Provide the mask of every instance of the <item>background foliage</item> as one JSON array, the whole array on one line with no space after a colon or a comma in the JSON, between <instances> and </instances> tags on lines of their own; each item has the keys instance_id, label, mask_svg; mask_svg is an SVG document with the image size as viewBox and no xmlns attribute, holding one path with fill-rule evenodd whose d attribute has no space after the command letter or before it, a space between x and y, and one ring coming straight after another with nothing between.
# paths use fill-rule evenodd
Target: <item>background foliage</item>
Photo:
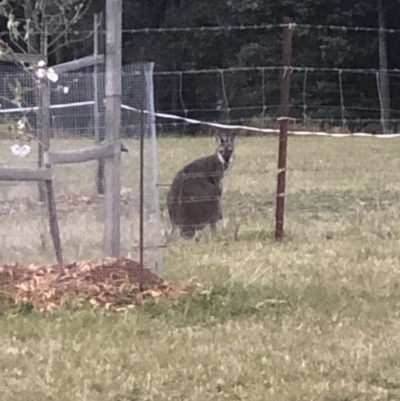
<instances>
[{"instance_id":1,"label":"background foliage","mask_svg":"<svg viewBox=\"0 0 400 401\"><path fill-rule=\"evenodd\" d=\"M281 66L282 28L203 31L199 30L167 31L155 31L151 29L195 27L276 25L282 22L284 16L289 16L298 24L309 25L296 28L293 47L293 65L300 67L350 69L379 69L378 31L323 29L315 26L378 27L378 0L305 0L301 2L293 0L222 0L217 2L210 0L191 1L187 0L124 0L123 5L123 62L154 61L156 71L185 71L215 69ZM224 89L218 73L206 74L155 76L156 109L183 113L186 108L190 111L190 117L225 120L237 120L258 117L262 115L275 116L279 99L279 71L275 70L262 78L259 71L236 72L225 75ZM306 95L303 89L304 71L293 74L292 102L294 107L292 111L294 117L299 118L305 113L301 108L304 101L313 106L307 111L310 118L330 120L333 125L341 119L338 72L314 73L308 77ZM344 99L347 107L345 118L354 124L349 129L362 129L373 120L379 122L379 101L375 74L346 73L342 77ZM87 35L93 29L93 14L104 10L104 1L86 1L80 5L86 12L65 35L58 37L59 32L52 32L50 55L50 62L57 63L91 54L93 50L93 39ZM387 33L388 69L398 68L400 62L399 48L400 32ZM382 4L386 28L395 30L400 12L400 1L383 0ZM395 121L399 116L400 98L397 94L400 82L397 74L390 75L391 116ZM228 116L218 111L221 107L242 108ZM39 2L59 4L58 0L43 0ZM19 8L16 16L23 17L23 7ZM3 19L3 29L7 30L7 20ZM81 44L75 44L81 38Z\"/></svg>"}]
</instances>

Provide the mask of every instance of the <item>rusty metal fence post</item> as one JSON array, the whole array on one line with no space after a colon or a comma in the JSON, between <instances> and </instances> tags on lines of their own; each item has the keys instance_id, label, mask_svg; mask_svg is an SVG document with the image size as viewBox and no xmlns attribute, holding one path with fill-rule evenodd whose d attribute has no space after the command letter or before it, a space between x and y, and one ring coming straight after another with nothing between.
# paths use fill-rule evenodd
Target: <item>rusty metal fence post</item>
<instances>
[{"instance_id":1,"label":"rusty metal fence post","mask_svg":"<svg viewBox=\"0 0 400 401\"><path fill-rule=\"evenodd\" d=\"M285 17L283 23L283 68L281 80L281 100L279 116L280 131L279 138L278 174L277 179L276 207L275 222L275 240L283 240L284 230L285 196L286 178L287 145L288 135L288 125L290 106L291 63L292 53L292 39L294 24L290 18Z\"/></svg>"}]
</instances>

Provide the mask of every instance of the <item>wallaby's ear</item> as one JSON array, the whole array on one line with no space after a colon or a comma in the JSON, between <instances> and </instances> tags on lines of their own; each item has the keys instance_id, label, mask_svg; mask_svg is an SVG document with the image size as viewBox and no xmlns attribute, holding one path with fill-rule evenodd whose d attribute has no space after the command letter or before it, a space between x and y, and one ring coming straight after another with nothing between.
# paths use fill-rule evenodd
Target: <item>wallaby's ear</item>
<instances>
[{"instance_id":1,"label":"wallaby's ear","mask_svg":"<svg viewBox=\"0 0 400 401\"><path fill-rule=\"evenodd\" d=\"M215 138L218 144L220 145L226 143L230 143L233 145L235 141L236 134L230 135L225 135L215 134Z\"/></svg>"},{"instance_id":2,"label":"wallaby's ear","mask_svg":"<svg viewBox=\"0 0 400 401\"><path fill-rule=\"evenodd\" d=\"M234 145L235 141L236 134L232 134L228 135L224 135L222 138L221 136L221 143L228 143L232 145Z\"/></svg>"},{"instance_id":3,"label":"wallaby's ear","mask_svg":"<svg viewBox=\"0 0 400 401\"><path fill-rule=\"evenodd\" d=\"M219 134L215 134L215 139L218 145L219 145L223 143L223 139Z\"/></svg>"}]
</instances>

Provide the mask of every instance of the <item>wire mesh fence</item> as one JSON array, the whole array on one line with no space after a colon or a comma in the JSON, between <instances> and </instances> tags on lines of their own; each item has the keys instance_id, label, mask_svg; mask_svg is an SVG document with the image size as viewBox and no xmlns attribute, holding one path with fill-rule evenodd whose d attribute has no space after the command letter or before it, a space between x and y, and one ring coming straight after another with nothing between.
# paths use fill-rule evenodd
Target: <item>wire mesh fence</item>
<instances>
[{"instance_id":1,"label":"wire mesh fence","mask_svg":"<svg viewBox=\"0 0 400 401\"><path fill-rule=\"evenodd\" d=\"M278 86L283 67L266 67L230 68L225 70L193 71L183 71L179 73L155 73L156 88L160 88L157 94L160 112L178 115L182 117L233 124L253 125L259 127L270 127L275 125L279 112L280 95ZM291 98L291 116L296 122L299 129L334 131L340 128L346 132L355 132L382 133L382 128L380 95L381 89L376 70L315 69L310 67L294 67L290 69L292 75ZM397 106L396 89L400 73L393 71L390 75L393 90L391 116L388 120L388 132L398 132L399 113ZM160 133L182 132L191 133L190 128L185 122L173 121L159 124Z\"/></svg>"},{"instance_id":2,"label":"wire mesh fence","mask_svg":"<svg viewBox=\"0 0 400 401\"><path fill-rule=\"evenodd\" d=\"M280 78L284 68L281 64L281 41L284 24L264 24L256 26L177 27L128 30L124 32L133 51L127 58L131 59L150 58L155 61L155 104L158 111L195 119L233 124L247 124L251 122L256 126L270 126L276 124L280 100ZM397 89L399 72L394 58L386 71L380 70L378 60L378 29L349 26L316 26L301 24L293 24L294 30L293 63L287 67L292 74L291 98L292 102L291 118L295 118L299 128L329 131L341 129L350 132L360 131L370 133L397 132L399 118ZM201 132L194 126L178 120L157 124L161 134L178 132L192 134ZM382 74L387 74L390 88L390 105L385 105L387 90L382 80ZM384 32L389 39L400 34L397 30L389 29ZM182 52L183 43L190 43L190 50ZM382 108L391 109L384 113Z\"/></svg>"},{"instance_id":3,"label":"wire mesh fence","mask_svg":"<svg viewBox=\"0 0 400 401\"><path fill-rule=\"evenodd\" d=\"M123 254L138 259L140 217L142 214L146 227L144 238L144 264L160 275L162 271L162 226L160 219L157 179L157 152L153 117L124 109L122 113L121 132L124 141L121 147L123 167L121 171L122 191L122 229L121 238ZM101 257L104 231L104 195L98 193L98 161L91 161L86 163L54 165L52 169L56 205L63 249L66 261ZM60 74L58 82L51 85L51 138L50 153L77 151L104 140L105 128L104 103L105 91L103 70L95 78L92 71L80 71ZM53 261L53 252L49 236L47 208L38 198L38 187L36 183L7 182L1 181L1 208L3 250L1 257L3 263L30 259L33 264ZM30 71L20 71L14 77L4 70L0 75L6 75L10 81L23 88L17 107L4 106L1 114L6 132L2 136L2 168L36 168L38 164L37 130L41 127L34 123L38 107L31 93L37 85ZM123 90L122 99L123 106L149 110L153 108L152 87L152 64L125 66L122 75ZM140 164L139 140L143 134L143 168L144 174L143 197L140 196L139 170ZM31 144L31 151L23 157L18 157L10 151L13 145ZM29 120L29 133L25 129L19 137L9 127L17 126L23 117ZM4 85L0 97L13 101L12 91ZM94 97L95 91L98 96L98 102ZM96 125L96 110L98 120Z\"/></svg>"}]
</instances>

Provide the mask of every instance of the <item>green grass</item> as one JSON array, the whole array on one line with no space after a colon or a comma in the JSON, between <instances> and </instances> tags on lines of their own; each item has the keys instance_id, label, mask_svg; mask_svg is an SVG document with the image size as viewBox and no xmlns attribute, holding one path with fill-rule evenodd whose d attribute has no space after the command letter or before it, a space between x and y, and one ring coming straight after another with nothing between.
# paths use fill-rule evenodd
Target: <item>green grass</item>
<instances>
[{"instance_id":1,"label":"green grass","mask_svg":"<svg viewBox=\"0 0 400 401\"><path fill-rule=\"evenodd\" d=\"M37 313L27 305L20 310L10 309L4 295L0 295L0 401L68 401L72 400L105 401L227 400L270 401L312 400L323 401L400 400L400 274L400 188L397 140L380 140L372 138L289 138L286 235L282 244L273 240L277 139L273 138L238 138L235 161L224 183L223 207L224 219L219 226L216 238L212 238L207 230L200 234L198 242L172 241L165 253L166 279L188 285L201 283L206 290L198 297L185 296L175 303L150 303L121 315L89 309L66 309L53 313ZM54 260L51 247L42 245L38 236L42 223L40 210L25 201L12 212L0 214L0 263L48 263ZM67 261L101 256L102 211L90 206L71 211L60 211L60 227ZM181 166L190 160L213 151L212 139L161 138L159 142L160 184L168 184ZM93 192L94 165L82 165L57 168L55 187L57 193ZM124 172L122 181L125 192L135 197L137 156L134 141L126 141L131 153L123 156ZM133 236L136 229L133 210L124 208L123 231L123 252L135 255ZM35 199L35 185L6 186L0 183L0 200L19 198ZM8 142L4 141L0 153L4 164L34 165L34 154L23 160L10 158ZM73 148L88 143L83 141L56 141L56 148ZM166 187L160 187L161 205L165 227L169 229L165 205Z\"/></svg>"},{"instance_id":2,"label":"green grass","mask_svg":"<svg viewBox=\"0 0 400 401\"><path fill-rule=\"evenodd\" d=\"M254 400L341 399L398 399L398 362L399 358L398 319L394 311L399 300L398 292L394 287L384 296L352 293L352 288L338 290L322 284L315 284L296 290L281 285L244 287L237 284L232 286L218 287L199 298L183 298L173 307L151 304L134 312L123 315L113 315L89 310L73 311L66 310L52 314L24 313L3 315L1 329L2 338L0 367L4 373L0 378L3 400L69 400L72 395L78 399L101 400L156 400L245 399ZM386 316L377 311L379 305L387 311L392 310Z\"/></svg>"}]
</instances>

